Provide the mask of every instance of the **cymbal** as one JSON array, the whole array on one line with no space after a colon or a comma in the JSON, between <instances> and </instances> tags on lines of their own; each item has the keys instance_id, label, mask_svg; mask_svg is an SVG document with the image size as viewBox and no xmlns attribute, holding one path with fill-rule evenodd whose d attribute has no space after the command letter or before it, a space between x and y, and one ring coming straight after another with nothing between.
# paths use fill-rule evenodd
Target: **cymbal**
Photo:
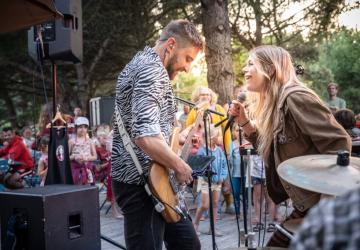
<instances>
[{"instance_id":1,"label":"cymbal","mask_svg":"<svg viewBox=\"0 0 360 250\"><path fill-rule=\"evenodd\" d=\"M296 157L287 160L280 164L277 170L280 177L291 184L304 189L318 193L339 196L349 191L360 187L360 158L352 157L347 153L343 159L339 155L311 155ZM345 158L345 164L343 161Z\"/></svg>"}]
</instances>

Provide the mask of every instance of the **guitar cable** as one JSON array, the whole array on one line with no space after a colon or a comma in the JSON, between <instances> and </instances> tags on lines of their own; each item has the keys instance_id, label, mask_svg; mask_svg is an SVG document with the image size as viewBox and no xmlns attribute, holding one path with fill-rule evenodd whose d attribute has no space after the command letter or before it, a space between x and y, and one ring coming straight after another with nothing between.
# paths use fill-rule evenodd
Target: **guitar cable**
<instances>
[{"instance_id":1,"label":"guitar cable","mask_svg":"<svg viewBox=\"0 0 360 250\"><path fill-rule=\"evenodd\" d=\"M146 191L146 192L150 197L154 205L155 209L158 213L162 213L165 209L165 205L167 206L179 215L183 217L183 219L189 218L188 213L185 215L181 209L175 207L175 208L169 204L163 201L152 192L151 191L144 175L141 175L141 177L145 184L144 187Z\"/></svg>"}]
</instances>

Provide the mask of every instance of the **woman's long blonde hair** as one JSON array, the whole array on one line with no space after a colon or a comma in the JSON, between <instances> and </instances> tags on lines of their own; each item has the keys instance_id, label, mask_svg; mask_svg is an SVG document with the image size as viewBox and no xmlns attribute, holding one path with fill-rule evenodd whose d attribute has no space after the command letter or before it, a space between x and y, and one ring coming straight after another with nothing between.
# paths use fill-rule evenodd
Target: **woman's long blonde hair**
<instances>
[{"instance_id":1,"label":"woman's long blonde hair","mask_svg":"<svg viewBox=\"0 0 360 250\"><path fill-rule=\"evenodd\" d=\"M255 67L260 73L264 75L266 79L263 88L260 92L248 92L247 100L249 109L249 114L252 119L254 119L259 134L258 141L258 151L266 162L271 150L271 145L273 141L273 134L276 122L279 120L279 114L277 108L280 97L285 85L290 84L297 84L302 85L296 74L290 54L284 49L280 47L265 45L266 46L255 47L250 53L249 57L253 62Z\"/></svg>"}]
</instances>

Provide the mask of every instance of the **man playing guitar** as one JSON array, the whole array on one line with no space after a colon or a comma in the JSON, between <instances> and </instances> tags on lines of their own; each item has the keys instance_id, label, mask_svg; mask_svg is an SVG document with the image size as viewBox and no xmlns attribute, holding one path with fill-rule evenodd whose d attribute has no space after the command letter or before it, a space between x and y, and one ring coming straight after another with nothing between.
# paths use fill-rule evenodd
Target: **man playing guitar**
<instances>
[{"instance_id":1,"label":"man playing guitar","mask_svg":"<svg viewBox=\"0 0 360 250\"><path fill-rule=\"evenodd\" d=\"M117 122L114 123L114 131L112 155L112 174L114 195L124 214L125 241L127 249L162 249L163 241L168 249L200 249L200 243L190 220L182 217L178 223L167 223L160 214L155 210L153 201L145 190L144 185L149 174L149 166L154 161L174 171L178 182L184 184L192 182L192 170L168 145L170 132L174 123L176 110L173 92L170 80L174 79L177 73L181 71L188 72L191 63L203 46L200 36L193 24L185 20L176 20L169 23L163 30L154 48L145 47L143 51L138 52L132 60L125 67L119 75L117 85L115 107L121 117L126 131L131 139L135 143L133 149L141 165L145 179L140 175L129 153L125 148Z\"/></svg>"}]
</instances>

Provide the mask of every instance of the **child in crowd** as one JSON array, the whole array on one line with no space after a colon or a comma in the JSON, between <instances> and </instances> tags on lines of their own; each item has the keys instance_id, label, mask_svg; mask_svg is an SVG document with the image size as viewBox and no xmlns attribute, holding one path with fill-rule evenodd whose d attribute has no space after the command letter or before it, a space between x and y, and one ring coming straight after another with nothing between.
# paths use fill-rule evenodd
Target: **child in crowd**
<instances>
[{"instance_id":1,"label":"child in crowd","mask_svg":"<svg viewBox=\"0 0 360 250\"><path fill-rule=\"evenodd\" d=\"M112 135L110 132L110 126L99 125L96 131L96 135L98 143L96 147L96 151L100 161L100 163L95 170L96 181L106 181L107 193L107 200L111 202L112 213L115 218L123 218L121 211L114 199L111 186L111 174L110 176L111 168L111 147L110 143L112 140Z\"/></svg>"},{"instance_id":2,"label":"child in crowd","mask_svg":"<svg viewBox=\"0 0 360 250\"><path fill-rule=\"evenodd\" d=\"M227 175L226 160L225 155L223 151L220 147L216 145L218 138L219 134L219 130L215 128L211 124L210 131L209 151L209 155L215 156L215 160L211 163L212 170L215 174L211 177L211 189L212 191L214 220L215 222L217 213L219 197L223 181L226 179ZM199 177L199 185L201 185L201 206L197 209L194 221L193 223L196 231L198 231L199 222L202 215L204 211L208 209L209 205L209 189L208 185L207 178ZM206 155L206 148L204 144L198 151L197 155ZM222 236L222 233L216 229L215 236Z\"/></svg>"},{"instance_id":3,"label":"child in crowd","mask_svg":"<svg viewBox=\"0 0 360 250\"><path fill-rule=\"evenodd\" d=\"M30 127L24 127L23 130L23 141L27 148L31 149L32 145L33 144L35 140L33 136L32 138L32 132Z\"/></svg>"},{"instance_id":4,"label":"child in crowd","mask_svg":"<svg viewBox=\"0 0 360 250\"><path fill-rule=\"evenodd\" d=\"M109 140L108 137L109 131L103 130L105 129L100 129L98 128L96 132L96 138L98 143L95 145L96 151L97 154L100 161L100 164L97 165L95 169L95 177L96 181L102 181L109 175L111 166L110 163L111 152L108 147Z\"/></svg>"},{"instance_id":5,"label":"child in crowd","mask_svg":"<svg viewBox=\"0 0 360 250\"><path fill-rule=\"evenodd\" d=\"M97 155L94 143L89 139L88 134L89 120L85 117L78 117L75 121L76 137L69 140L69 149L71 164L72 175L75 186L76 185L94 184L94 178L92 173L93 165L92 161L94 161L97 159Z\"/></svg>"},{"instance_id":6,"label":"child in crowd","mask_svg":"<svg viewBox=\"0 0 360 250\"><path fill-rule=\"evenodd\" d=\"M39 175L41 179L40 186L44 186L48 169L48 150L49 140L49 136L45 135L41 138L40 142L40 146L41 154L38 164L37 174Z\"/></svg>"},{"instance_id":7,"label":"child in crowd","mask_svg":"<svg viewBox=\"0 0 360 250\"><path fill-rule=\"evenodd\" d=\"M246 183L246 177L242 179L241 176L241 168L240 170L241 165L240 146L241 146L239 142L239 135L240 129L238 125L239 124L234 124L232 128L232 142L231 147L230 160L232 168L232 183L234 195L235 211L237 215L240 215L240 205L241 185L241 181L245 181ZM246 176L247 167L248 163L248 156L243 156L244 169L244 173L242 173ZM241 144L245 143L245 140L242 138ZM246 192L245 199L247 203L247 194Z\"/></svg>"}]
</instances>

